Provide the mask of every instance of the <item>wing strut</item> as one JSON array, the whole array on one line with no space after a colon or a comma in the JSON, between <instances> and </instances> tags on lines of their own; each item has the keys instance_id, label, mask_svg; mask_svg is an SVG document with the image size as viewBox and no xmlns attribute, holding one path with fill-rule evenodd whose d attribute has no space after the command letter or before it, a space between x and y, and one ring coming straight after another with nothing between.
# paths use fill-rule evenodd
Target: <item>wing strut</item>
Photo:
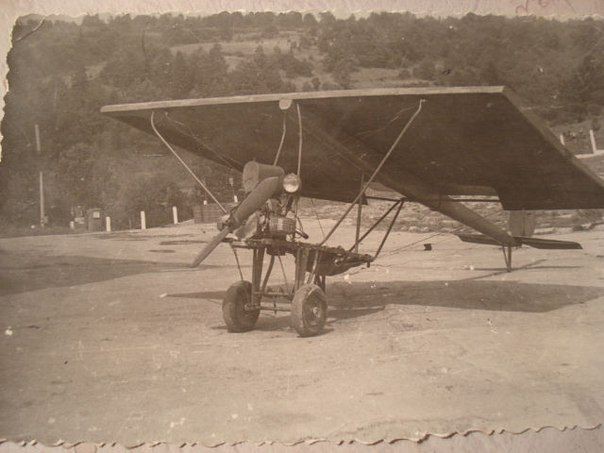
<instances>
[{"instance_id":1,"label":"wing strut","mask_svg":"<svg viewBox=\"0 0 604 453\"><path fill-rule=\"evenodd\" d=\"M403 128L389 149L373 172L370 177L361 189L361 190L354 200L352 201L347 209L326 236L320 244L320 246L324 245L346 217L363 195L379 173L383 166L396 148L403 136L419 114L425 101L425 100L421 98L417 109Z\"/></svg>"},{"instance_id":2,"label":"wing strut","mask_svg":"<svg viewBox=\"0 0 604 453\"><path fill-rule=\"evenodd\" d=\"M377 259L388 237L391 232L395 222L400 214L400 212L406 200L403 198L398 199L393 201L395 202L383 213L381 217L372 224L363 235L357 238L355 242L348 251L350 252L354 249L356 254L358 252L358 248L360 244L396 207L396 212L392 218L385 234L378 248L373 257L373 260Z\"/></svg>"},{"instance_id":3,"label":"wing strut","mask_svg":"<svg viewBox=\"0 0 604 453\"><path fill-rule=\"evenodd\" d=\"M384 172L379 175L378 181L404 195L409 198L464 224L494 239L501 245L518 246L517 241L504 230L457 201L446 195L440 195L428 184L423 180L408 172L397 168L398 177L391 176L388 172ZM342 134L342 140L335 139L323 131L317 122L307 117L306 122L312 125L307 131L318 140L329 144L333 150L349 161L356 167L369 172L373 170L374 166L359 154L375 155L376 151L354 137L347 134ZM341 143L345 141L348 145ZM351 146L355 151L350 150Z\"/></svg>"},{"instance_id":4,"label":"wing strut","mask_svg":"<svg viewBox=\"0 0 604 453\"><path fill-rule=\"evenodd\" d=\"M150 123L153 130L157 136L191 175L220 208L224 214L229 214L225 207L221 204L213 194L199 178L195 174L192 170L173 148L165 139L159 132L156 127L154 121L154 117L155 111L152 111L150 117Z\"/></svg>"}]
</instances>

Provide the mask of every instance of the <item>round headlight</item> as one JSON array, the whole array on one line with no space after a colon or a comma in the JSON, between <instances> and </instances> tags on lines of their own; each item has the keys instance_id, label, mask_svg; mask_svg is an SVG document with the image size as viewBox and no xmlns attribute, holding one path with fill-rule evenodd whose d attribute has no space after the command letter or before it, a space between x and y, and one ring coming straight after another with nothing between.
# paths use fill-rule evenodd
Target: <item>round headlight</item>
<instances>
[{"instance_id":1,"label":"round headlight","mask_svg":"<svg viewBox=\"0 0 604 453\"><path fill-rule=\"evenodd\" d=\"M301 181L297 174L290 173L284 177L283 182L283 187L286 192L290 193L294 193L300 190L301 185Z\"/></svg>"}]
</instances>

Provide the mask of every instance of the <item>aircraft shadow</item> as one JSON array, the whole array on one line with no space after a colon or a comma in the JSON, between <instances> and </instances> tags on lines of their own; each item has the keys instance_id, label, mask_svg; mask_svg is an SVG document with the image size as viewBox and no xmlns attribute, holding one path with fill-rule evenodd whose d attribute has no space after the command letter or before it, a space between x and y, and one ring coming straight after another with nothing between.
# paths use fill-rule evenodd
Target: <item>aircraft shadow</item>
<instances>
[{"instance_id":1,"label":"aircraft shadow","mask_svg":"<svg viewBox=\"0 0 604 453\"><path fill-rule=\"evenodd\" d=\"M168 270L181 270L189 268L187 263L163 263L152 261L98 258L74 255L60 255L16 254L3 252L2 261L0 265L0 296L15 294L51 288L69 287L146 273ZM221 267L223 266L201 265L201 269L206 268Z\"/></svg>"},{"instance_id":2,"label":"aircraft shadow","mask_svg":"<svg viewBox=\"0 0 604 453\"><path fill-rule=\"evenodd\" d=\"M508 281L459 280L461 281L409 281L332 283L327 286L329 326L339 321L371 315L382 310L388 305L438 307L474 310L503 311L541 313L556 310L566 306L580 304L604 296L604 288L585 286L531 283L523 283ZM289 316L281 311L275 316L269 311L259 319L256 329L269 331L289 329ZM222 300L225 291L204 291L192 293L180 294L170 294L171 297L182 297L202 299Z\"/></svg>"},{"instance_id":3,"label":"aircraft shadow","mask_svg":"<svg viewBox=\"0 0 604 453\"><path fill-rule=\"evenodd\" d=\"M367 309L389 305L415 305L477 310L528 312L536 313L552 311L569 305L580 304L604 295L604 288L585 286L497 281L462 280L458 281L421 281L373 282L336 283L328 287L330 306L333 310Z\"/></svg>"},{"instance_id":4,"label":"aircraft shadow","mask_svg":"<svg viewBox=\"0 0 604 453\"><path fill-rule=\"evenodd\" d=\"M540 265L548 260L545 259L541 259L521 266L514 266L513 271L524 270L549 270L572 269L582 268L584 266L570 265ZM465 278L464 281L473 280L478 280L500 275L504 275L508 273L507 269L500 267L495 268L475 268L476 271L485 271L489 272L488 274Z\"/></svg>"}]
</instances>

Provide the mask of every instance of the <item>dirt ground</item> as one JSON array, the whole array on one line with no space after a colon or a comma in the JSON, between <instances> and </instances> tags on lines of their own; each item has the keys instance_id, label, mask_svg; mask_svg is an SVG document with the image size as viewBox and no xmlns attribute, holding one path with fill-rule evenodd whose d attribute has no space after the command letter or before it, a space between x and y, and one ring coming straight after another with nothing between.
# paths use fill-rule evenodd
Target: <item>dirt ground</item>
<instances>
[{"instance_id":1,"label":"dirt ground","mask_svg":"<svg viewBox=\"0 0 604 453\"><path fill-rule=\"evenodd\" d=\"M514 253L514 273L505 273L502 253L494 247L465 244L452 236L395 232L377 263L328 280L329 314L326 333L314 338L299 338L290 327L287 313L262 315L254 331L243 334L228 334L222 321L221 302L225 289L239 277L232 252L223 244L198 270L186 267L214 229L191 224L145 231L0 239L0 383L0 437L12 440L118 442L127 445L155 441L215 444L244 440L293 442L301 439L360 440L422 439L427 434L505 431L515 433L546 427L595 427L604 420L604 265L604 231L597 230L552 237L582 242L584 251L545 251L523 248ZM354 233L347 225L333 243L349 244ZM247 279L251 271L249 255L239 252ZM309 221L310 238L320 239L318 225ZM370 239L364 251L374 250L380 234ZM283 283L278 268L270 283ZM423 251L425 242L433 243L433 251ZM291 258L285 264L291 282Z\"/></svg>"}]
</instances>

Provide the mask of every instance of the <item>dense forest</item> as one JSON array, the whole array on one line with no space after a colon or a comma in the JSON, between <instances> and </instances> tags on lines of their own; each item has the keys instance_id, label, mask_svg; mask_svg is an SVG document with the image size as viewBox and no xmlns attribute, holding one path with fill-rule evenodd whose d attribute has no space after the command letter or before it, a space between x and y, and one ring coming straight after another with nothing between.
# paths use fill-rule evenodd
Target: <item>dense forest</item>
<instances>
[{"instance_id":1,"label":"dense forest","mask_svg":"<svg viewBox=\"0 0 604 453\"><path fill-rule=\"evenodd\" d=\"M147 211L151 225L167 221L170 205L178 205L186 214L201 195L185 191L185 175L170 164L155 140L98 114L104 104L166 99L375 86L468 85L507 85L519 93L550 126L588 121L597 129L604 102L604 22L592 19L562 22L531 17L509 18L468 14L462 18L419 18L410 14L380 13L361 18L336 19L331 13L314 14L286 13L223 13L206 17L188 17L180 15L143 16L117 16L105 20L91 15L75 22L28 17L18 21L13 33L13 46L8 57L9 68L0 169L0 215L4 222L26 225L37 223L38 168L46 173L49 222L64 225L72 218L72 206L99 207L112 216L115 227L129 227L141 208ZM224 200L233 196L228 171L199 159L191 159L197 171ZM34 125L39 124L43 152L37 155Z\"/></svg>"}]
</instances>

